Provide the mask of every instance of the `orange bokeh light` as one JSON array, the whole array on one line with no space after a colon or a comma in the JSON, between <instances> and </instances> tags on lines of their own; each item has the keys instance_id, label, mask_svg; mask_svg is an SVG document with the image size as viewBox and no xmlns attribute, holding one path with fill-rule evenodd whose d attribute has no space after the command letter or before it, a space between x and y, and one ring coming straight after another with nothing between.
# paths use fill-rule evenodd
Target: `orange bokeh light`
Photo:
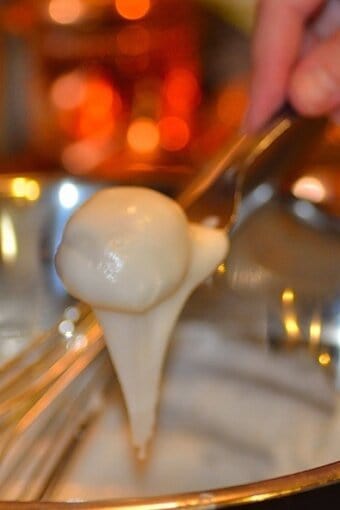
<instances>
[{"instance_id":1,"label":"orange bokeh light","mask_svg":"<svg viewBox=\"0 0 340 510\"><path fill-rule=\"evenodd\" d=\"M230 84L224 89L219 98L217 104L217 114L219 119L227 126L233 129L239 127L243 119L246 110L248 99L248 94L246 84L244 81L240 80Z\"/></svg>"},{"instance_id":2,"label":"orange bokeh light","mask_svg":"<svg viewBox=\"0 0 340 510\"><path fill-rule=\"evenodd\" d=\"M79 116L77 131L78 138L94 137L97 138L106 138L110 137L113 133L115 127L115 123L113 118L110 112L106 112L100 116L95 111L93 112L90 107L89 109L83 109Z\"/></svg>"},{"instance_id":3,"label":"orange bokeh light","mask_svg":"<svg viewBox=\"0 0 340 510\"><path fill-rule=\"evenodd\" d=\"M82 0L50 0L48 8L48 12L51 19L55 22L61 24L71 24L77 21L81 17L84 12L85 7Z\"/></svg>"},{"instance_id":4,"label":"orange bokeh light","mask_svg":"<svg viewBox=\"0 0 340 510\"><path fill-rule=\"evenodd\" d=\"M143 18L147 14L150 9L150 0L115 0L115 4L117 12L124 18L130 20L135 20Z\"/></svg>"},{"instance_id":5,"label":"orange bokeh light","mask_svg":"<svg viewBox=\"0 0 340 510\"><path fill-rule=\"evenodd\" d=\"M130 126L127 133L127 140L129 145L131 149L138 153L145 154L152 153L158 146L160 137L159 130L155 121L149 118L142 117L133 121Z\"/></svg>"},{"instance_id":6,"label":"orange bokeh light","mask_svg":"<svg viewBox=\"0 0 340 510\"><path fill-rule=\"evenodd\" d=\"M190 131L188 126L186 122L182 119L178 117L173 116L169 116L162 119L159 123L160 136L160 140L161 146L165 149L169 151L177 151L182 149L188 144L190 137Z\"/></svg>"},{"instance_id":7,"label":"orange bokeh light","mask_svg":"<svg viewBox=\"0 0 340 510\"><path fill-rule=\"evenodd\" d=\"M52 101L59 109L68 110L73 109L79 106L85 98L86 90L86 84L83 76L79 72L75 71L61 76L54 81L51 88L50 95Z\"/></svg>"},{"instance_id":8,"label":"orange bokeh light","mask_svg":"<svg viewBox=\"0 0 340 510\"><path fill-rule=\"evenodd\" d=\"M106 138L112 135L117 122L117 118L121 112L123 107L121 99L118 93L109 81L99 75L91 73L85 74L77 70L61 76L56 79L52 85L50 92L51 101L59 109L58 116L59 125L63 131L75 138L86 138L91 137L102 138Z\"/></svg>"},{"instance_id":9,"label":"orange bokeh light","mask_svg":"<svg viewBox=\"0 0 340 510\"><path fill-rule=\"evenodd\" d=\"M74 174L84 174L90 172L95 169L98 164L100 164L103 159L105 151L101 145L96 143L94 140L85 139L66 146L63 150L61 156L62 162L67 169Z\"/></svg>"},{"instance_id":10,"label":"orange bokeh light","mask_svg":"<svg viewBox=\"0 0 340 510\"><path fill-rule=\"evenodd\" d=\"M165 98L170 109L175 113L181 115L187 115L196 107L200 100L200 90L197 78L194 73L189 70L180 68L178 69L174 69L165 80L164 88Z\"/></svg>"},{"instance_id":11,"label":"orange bokeh light","mask_svg":"<svg viewBox=\"0 0 340 510\"><path fill-rule=\"evenodd\" d=\"M78 134L81 137L96 136L103 137L110 136L114 128L115 120L116 115L121 111L121 101L118 94L106 80L98 77L91 77L86 84L86 94L84 103L81 108L79 113Z\"/></svg>"},{"instance_id":12,"label":"orange bokeh light","mask_svg":"<svg viewBox=\"0 0 340 510\"><path fill-rule=\"evenodd\" d=\"M104 79L99 77L94 77L89 78L87 82L86 89L86 102L101 111L107 111L113 106L117 107L118 105L113 102L120 103L119 97L114 97L114 92L111 85Z\"/></svg>"}]
</instances>

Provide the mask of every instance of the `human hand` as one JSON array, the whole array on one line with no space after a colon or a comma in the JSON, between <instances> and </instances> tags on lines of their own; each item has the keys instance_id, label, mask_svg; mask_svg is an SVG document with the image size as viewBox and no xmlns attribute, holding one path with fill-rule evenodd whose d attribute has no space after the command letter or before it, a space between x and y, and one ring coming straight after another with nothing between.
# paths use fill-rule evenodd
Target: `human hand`
<instances>
[{"instance_id":1,"label":"human hand","mask_svg":"<svg viewBox=\"0 0 340 510\"><path fill-rule=\"evenodd\" d=\"M245 131L254 131L260 127L287 101L300 113L306 116L330 115L340 123L340 0L259 0L259 7L252 48L253 58L253 70L251 83L250 102L244 125Z\"/></svg>"}]
</instances>

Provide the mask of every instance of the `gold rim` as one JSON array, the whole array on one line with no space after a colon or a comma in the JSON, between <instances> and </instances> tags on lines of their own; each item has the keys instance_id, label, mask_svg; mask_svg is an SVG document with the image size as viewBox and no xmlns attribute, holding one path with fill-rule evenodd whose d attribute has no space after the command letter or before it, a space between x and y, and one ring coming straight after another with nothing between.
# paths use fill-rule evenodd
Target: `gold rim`
<instances>
[{"instance_id":1,"label":"gold rim","mask_svg":"<svg viewBox=\"0 0 340 510\"><path fill-rule=\"evenodd\" d=\"M68 503L60 502L0 502L0 510L95 510L117 510L121 509L144 510L177 510L189 508L194 508L202 510L213 510L234 505L261 502L272 499L295 494L320 487L326 486L340 481L340 461L335 463L290 475L255 483L204 492L196 492L177 495L147 498L103 501L99 502Z\"/></svg>"}]
</instances>

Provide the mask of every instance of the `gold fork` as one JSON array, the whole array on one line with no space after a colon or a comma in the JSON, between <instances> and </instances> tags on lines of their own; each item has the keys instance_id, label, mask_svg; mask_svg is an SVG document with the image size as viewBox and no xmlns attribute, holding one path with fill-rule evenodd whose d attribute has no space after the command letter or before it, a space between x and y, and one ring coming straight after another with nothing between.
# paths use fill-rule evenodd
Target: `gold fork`
<instances>
[{"instance_id":1,"label":"gold fork","mask_svg":"<svg viewBox=\"0 0 340 510\"><path fill-rule=\"evenodd\" d=\"M224 151L206 165L178 196L177 201L185 210L190 219L194 221L200 221L204 215L214 216L216 220L216 226L225 227L229 230L233 225L237 217L238 209L244 195L259 184L265 177L278 175L291 168L304 156L315 140L319 137L328 123L325 118L308 119L290 114L280 116L258 134L240 134L235 137Z\"/></svg>"},{"instance_id":2,"label":"gold fork","mask_svg":"<svg viewBox=\"0 0 340 510\"><path fill-rule=\"evenodd\" d=\"M105 352L101 330L87 306L80 304L67 310L57 325L48 333L34 342L23 352L3 367L0 374L0 500L24 500L41 499L58 466L63 463L63 457L83 424L87 422L96 412L105 387L112 378L111 364Z\"/></svg>"}]
</instances>

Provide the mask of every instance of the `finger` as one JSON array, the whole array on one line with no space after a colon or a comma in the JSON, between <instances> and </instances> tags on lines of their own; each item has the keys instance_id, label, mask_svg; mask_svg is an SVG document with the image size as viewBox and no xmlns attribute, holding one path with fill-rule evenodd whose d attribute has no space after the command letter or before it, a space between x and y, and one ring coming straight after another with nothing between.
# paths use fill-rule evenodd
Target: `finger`
<instances>
[{"instance_id":1,"label":"finger","mask_svg":"<svg viewBox=\"0 0 340 510\"><path fill-rule=\"evenodd\" d=\"M340 106L340 30L330 38L319 45L313 50L299 63L292 76L289 88L289 98L294 107L302 114L309 116L328 114L333 110Z\"/></svg>"},{"instance_id":2,"label":"finger","mask_svg":"<svg viewBox=\"0 0 340 510\"><path fill-rule=\"evenodd\" d=\"M325 0L261 0L254 37L253 52L253 73L250 97L250 104L244 126L245 130L252 131L260 127L281 105L285 99L289 74L299 54L306 22L313 13L323 4Z\"/></svg>"}]
</instances>

